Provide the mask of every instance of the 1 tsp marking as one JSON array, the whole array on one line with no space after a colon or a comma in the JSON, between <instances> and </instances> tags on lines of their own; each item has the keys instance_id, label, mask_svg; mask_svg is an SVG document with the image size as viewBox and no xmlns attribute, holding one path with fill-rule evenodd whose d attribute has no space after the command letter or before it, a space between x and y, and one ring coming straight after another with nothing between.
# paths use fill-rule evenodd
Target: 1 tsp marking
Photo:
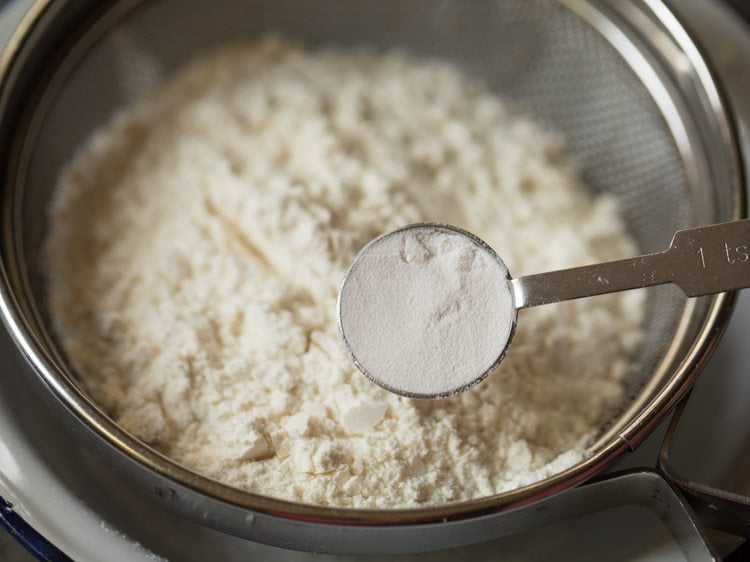
<instances>
[{"instance_id":1,"label":"1 tsp marking","mask_svg":"<svg viewBox=\"0 0 750 562\"><path fill-rule=\"evenodd\" d=\"M746 245L742 245L735 247L730 246L726 241L723 246L723 252L728 264L743 263L750 261L750 248ZM707 268L704 250L702 246L699 246L696 252L698 254L702 268Z\"/></svg>"}]
</instances>

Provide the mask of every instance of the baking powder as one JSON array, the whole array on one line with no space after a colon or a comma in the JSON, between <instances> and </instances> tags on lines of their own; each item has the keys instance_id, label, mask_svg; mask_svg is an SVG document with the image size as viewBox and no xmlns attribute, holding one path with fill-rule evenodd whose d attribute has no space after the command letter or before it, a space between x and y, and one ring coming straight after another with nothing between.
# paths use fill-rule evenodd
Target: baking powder
<instances>
[{"instance_id":1,"label":"baking powder","mask_svg":"<svg viewBox=\"0 0 750 562\"><path fill-rule=\"evenodd\" d=\"M429 225L414 225L383 236L369 244L355 259L340 292L339 303L339 318L342 334L357 365L376 383L394 392L411 397L444 397L463 391L482 380L499 361L512 335L516 315L507 269L492 250L470 235L445 226Z\"/></svg>"}]
</instances>

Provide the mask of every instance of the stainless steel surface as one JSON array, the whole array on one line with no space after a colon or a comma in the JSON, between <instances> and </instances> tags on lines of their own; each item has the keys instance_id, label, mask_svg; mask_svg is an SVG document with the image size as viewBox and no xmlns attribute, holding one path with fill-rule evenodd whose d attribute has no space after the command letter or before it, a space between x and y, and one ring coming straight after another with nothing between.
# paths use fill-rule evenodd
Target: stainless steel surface
<instances>
[{"instance_id":1,"label":"stainless steel surface","mask_svg":"<svg viewBox=\"0 0 750 562\"><path fill-rule=\"evenodd\" d=\"M737 219L742 215L742 184L736 142L721 99L708 70L693 43L670 12L658 1L631 3L615 1L513 2L341 2L326 0L311 5L282 1L233 2L167 1L74 2L38 0L0 59L0 172L3 178L3 226L0 313L29 367L29 375L51 407L90 448L165 505L207 525L256 540L300 549L368 553L437 549L500 536L534 523L534 502L581 482L642 440L691 385L715 344L731 308L731 294L689 301L670 287L652 289L647 343L634 363L630 403L611 420L586 461L539 484L483 500L414 510L372 511L334 510L279 501L226 487L178 466L125 433L88 399L48 330L43 253L47 222L43 212L60 170L80 142L124 104L134 102L154 89L171 71L212 45L276 29L307 43L366 44L379 48L394 46L455 61L566 134L584 176L593 189L617 196L643 253L663 248L677 229Z\"/></svg>"},{"instance_id":2,"label":"stainless steel surface","mask_svg":"<svg viewBox=\"0 0 750 562\"><path fill-rule=\"evenodd\" d=\"M750 539L750 496L715 487L703 482L697 482L683 475L672 462L671 453L681 420L688 405L688 395L678 407L669 424L660 452L658 462L658 469L670 483L681 490L697 515L697 519L702 526Z\"/></svg>"},{"instance_id":3,"label":"stainless steel surface","mask_svg":"<svg viewBox=\"0 0 750 562\"><path fill-rule=\"evenodd\" d=\"M666 251L626 259L551 272L535 274L511 280L516 307L520 309L598 295L671 283L676 285L690 298L750 287L750 219L678 231Z\"/></svg>"}]
</instances>

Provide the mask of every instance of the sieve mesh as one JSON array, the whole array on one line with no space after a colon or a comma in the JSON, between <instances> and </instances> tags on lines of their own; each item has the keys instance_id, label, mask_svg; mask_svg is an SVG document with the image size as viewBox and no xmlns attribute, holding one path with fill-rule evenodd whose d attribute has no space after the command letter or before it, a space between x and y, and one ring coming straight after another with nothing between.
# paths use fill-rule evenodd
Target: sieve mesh
<instances>
[{"instance_id":1,"label":"sieve mesh","mask_svg":"<svg viewBox=\"0 0 750 562\"><path fill-rule=\"evenodd\" d=\"M601 32L580 16L588 1L513 0L501 1L420 0L371 2L271 0L152 0L148 2L127 0L112 3L70 40L70 48L59 57L29 112L28 127L23 131L16 175L16 240L28 291L43 325L48 325L44 263L44 244L47 228L45 209L60 172L81 142L120 108L133 103L159 86L173 71L207 49L234 40L243 40L274 31L312 45L365 45L377 48L402 48L413 53L451 60L565 135L584 178L593 191L612 194L620 201L627 223L642 252L665 250L673 233L680 228L726 219L702 194L711 187L689 171L689 164L707 159L699 142L677 143L671 126L644 79ZM673 286L650 289L646 343L632 366L632 397L657 371L668 372L665 350L673 342L685 308L685 298ZM598 7L616 19L617 15L608 1ZM700 324L685 331L685 346ZM680 115L692 130L688 111ZM706 309L708 301L699 301L696 310ZM536 272L515 271L516 276Z\"/></svg>"}]
</instances>

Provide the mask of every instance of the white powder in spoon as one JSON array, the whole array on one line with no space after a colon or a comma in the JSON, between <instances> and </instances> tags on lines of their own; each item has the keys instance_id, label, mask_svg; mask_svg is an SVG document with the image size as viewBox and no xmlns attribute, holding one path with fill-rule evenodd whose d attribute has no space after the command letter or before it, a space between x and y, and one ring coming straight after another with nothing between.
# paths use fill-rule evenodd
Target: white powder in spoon
<instances>
[{"instance_id":1,"label":"white powder in spoon","mask_svg":"<svg viewBox=\"0 0 750 562\"><path fill-rule=\"evenodd\" d=\"M373 508L442 503L491 495L543 478L580 460L590 439L622 403L629 362L642 337L643 299L636 291L526 310L509 354L496 373L460 396L431 402L395 396L362 376L347 356L336 326L336 300L341 279L356 253L373 237L414 222L447 222L474 232L498 252L515 276L625 257L637 253L611 198L589 196L566 155L560 137L533 123L452 65L394 53L304 49L279 39L227 48L198 61L137 106L124 109L84 144L61 179L50 215L49 258L51 311L62 346L92 397L128 431L185 466L238 488L285 499L333 506Z\"/></svg>"},{"instance_id":2,"label":"white powder in spoon","mask_svg":"<svg viewBox=\"0 0 750 562\"><path fill-rule=\"evenodd\" d=\"M339 300L340 327L353 358L366 375L378 384L394 392L411 397L437 397L455 394L482 380L502 357L512 334L516 315L506 267L493 251L472 236L447 227L432 225L414 225L383 236L369 244L356 258L341 289Z\"/></svg>"}]
</instances>

